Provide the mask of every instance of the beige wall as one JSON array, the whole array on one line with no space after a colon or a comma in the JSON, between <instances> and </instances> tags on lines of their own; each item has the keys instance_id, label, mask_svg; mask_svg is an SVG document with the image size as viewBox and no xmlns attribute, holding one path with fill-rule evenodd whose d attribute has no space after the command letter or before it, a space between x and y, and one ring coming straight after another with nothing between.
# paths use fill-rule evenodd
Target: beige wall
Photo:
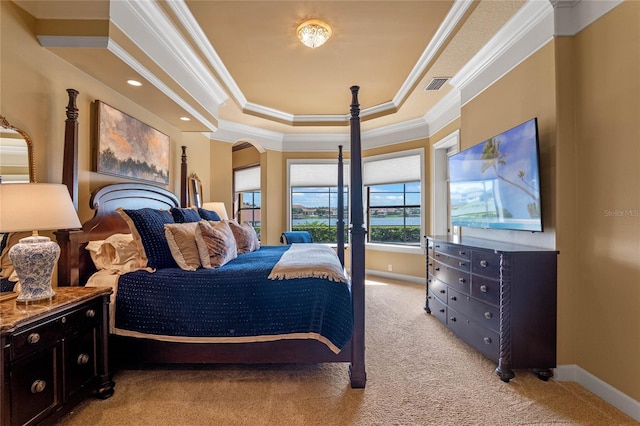
<instances>
[{"instance_id":1,"label":"beige wall","mask_svg":"<svg viewBox=\"0 0 640 426\"><path fill-rule=\"evenodd\" d=\"M575 37L574 78L576 95L575 110L576 123L575 136L577 205L575 218L577 269L575 299L576 312L575 363L640 402L640 54L640 2L626 1Z\"/></svg>"}]
</instances>

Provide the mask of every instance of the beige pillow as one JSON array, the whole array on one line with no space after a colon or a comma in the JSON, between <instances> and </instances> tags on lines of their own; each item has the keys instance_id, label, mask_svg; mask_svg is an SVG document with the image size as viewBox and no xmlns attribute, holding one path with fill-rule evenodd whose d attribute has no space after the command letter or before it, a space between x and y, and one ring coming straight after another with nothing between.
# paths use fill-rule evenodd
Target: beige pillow
<instances>
[{"instance_id":1,"label":"beige pillow","mask_svg":"<svg viewBox=\"0 0 640 426\"><path fill-rule=\"evenodd\" d=\"M85 248L89 252L95 266L100 270L107 270L114 274L118 273L122 274L146 268L146 260L141 254L137 243L135 242L132 234L113 234L104 240L96 241L90 241Z\"/></svg>"},{"instance_id":2,"label":"beige pillow","mask_svg":"<svg viewBox=\"0 0 640 426\"><path fill-rule=\"evenodd\" d=\"M203 267L209 269L217 268L225 264L229 261L237 257L237 247L235 239L229 225L225 222L211 222L203 220L197 223L195 236L201 262Z\"/></svg>"},{"instance_id":3,"label":"beige pillow","mask_svg":"<svg viewBox=\"0 0 640 426\"><path fill-rule=\"evenodd\" d=\"M174 259L181 269L193 271L201 267L202 265L196 241L196 229L198 226L198 222L189 222L187 223L165 224L164 227L168 244Z\"/></svg>"},{"instance_id":4,"label":"beige pillow","mask_svg":"<svg viewBox=\"0 0 640 426\"><path fill-rule=\"evenodd\" d=\"M231 229L236 240L238 254L248 253L260 248L260 243L254 228L247 222L240 224L234 220L228 220L227 222Z\"/></svg>"}]
</instances>

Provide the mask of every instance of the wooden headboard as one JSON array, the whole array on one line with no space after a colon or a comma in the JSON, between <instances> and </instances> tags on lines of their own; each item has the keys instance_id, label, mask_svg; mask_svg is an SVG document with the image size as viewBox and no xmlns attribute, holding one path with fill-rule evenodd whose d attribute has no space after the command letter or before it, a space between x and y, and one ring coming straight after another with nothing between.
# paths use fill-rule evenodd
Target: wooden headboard
<instances>
[{"instance_id":1,"label":"wooden headboard","mask_svg":"<svg viewBox=\"0 0 640 426\"><path fill-rule=\"evenodd\" d=\"M84 249L89 241L102 240L116 233L130 233L129 227L116 210L118 208L132 209L149 208L166 210L181 205L176 195L165 189L153 185L140 183L118 183L104 186L93 191L90 198L90 208L95 211L93 218L84 223L81 231L65 230L57 231L56 236L61 248L61 257L58 268L58 286L70 286L84 285L92 273L96 271L88 251Z\"/></svg>"}]
</instances>

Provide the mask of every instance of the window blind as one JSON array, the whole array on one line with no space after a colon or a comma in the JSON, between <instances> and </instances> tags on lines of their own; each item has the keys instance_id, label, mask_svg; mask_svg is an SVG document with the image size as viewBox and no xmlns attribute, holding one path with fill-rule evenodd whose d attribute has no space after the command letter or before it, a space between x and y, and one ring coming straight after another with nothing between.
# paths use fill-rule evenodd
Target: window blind
<instances>
[{"instance_id":1,"label":"window blind","mask_svg":"<svg viewBox=\"0 0 640 426\"><path fill-rule=\"evenodd\" d=\"M368 186L373 185L387 184L408 182L421 181L421 156L418 154L404 156L377 160L367 161L363 163L363 184Z\"/></svg>"},{"instance_id":2,"label":"window blind","mask_svg":"<svg viewBox=\"0 0 640 426\"><path fill-rule=\"evenodd\" d=\"M259 166L246 169L238 170L234 172L234 192L238 193L243 192L260 191L260 183L261 169Z\"/></svg>"},{"instance_id":3,"label":"window blind","mask_svg":"<svg viewBox=\"0 0 640 426\"><path fill-rule=\"evenodd\" d=\"M290 165L289 174L289 181L290 187L333 187L337 186L338 164L324 163L296 163ZM347 186L349 181L349 168L347 164L343 164L343 175L344 185Z\"/></svg>"}]
</instances>

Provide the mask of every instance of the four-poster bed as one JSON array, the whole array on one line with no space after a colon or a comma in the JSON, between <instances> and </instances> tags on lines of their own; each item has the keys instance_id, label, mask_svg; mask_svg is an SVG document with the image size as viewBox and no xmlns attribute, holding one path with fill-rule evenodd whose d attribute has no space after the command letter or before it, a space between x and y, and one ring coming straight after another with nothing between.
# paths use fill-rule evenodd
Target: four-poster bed
<instances>
[{"instance_id":1,"label":"four-poster bed","mask_svg":"<svg viewBox=\"0 0 640 426\"><path fill-rule=\"evenodd\" d=\"M118 362L177 363L297 363L350 362L350 386L361 389L366 383L364 351L364 231L362 207L362 195L361 154L359 118L358 87L354 85L351 89L352 96L351 113L351 199L351 257L350 302L352 329L351 337L338 353L322 341L308 338L288 338L280 340L234 343L191 343L112 335L110 341L112 357ZM91 241L103 240L114 234L128 234L130 229L117 208L133 210L146 208L159 210L186 207L185 199L187 160L186 150L183 146L181 161L181 198L160 187L141 183L123 183L104 186L93 191L90 200L90 206L95 212L93 218L83 224L82 230L62 230L57 232L56 236L62 250L59 266L58 285L84 286L96 268L86 247ZM66 155L75 150L77 126L68 125L65 137L65 169L73 170L76 155ZM344 253L342 211L338 215L338 257L344 266ZM67 115L70 120L77 120L77 110L75 106L76 91L69 90L70 100ZM70 175L65 177L65 183L69 184L72 197L76 193L77 177ZM342 145L338 156L339 166L339 195L343 192L342 161ZM339 209L344 209L340 201Z\"/></svg>"}]
</instances>

